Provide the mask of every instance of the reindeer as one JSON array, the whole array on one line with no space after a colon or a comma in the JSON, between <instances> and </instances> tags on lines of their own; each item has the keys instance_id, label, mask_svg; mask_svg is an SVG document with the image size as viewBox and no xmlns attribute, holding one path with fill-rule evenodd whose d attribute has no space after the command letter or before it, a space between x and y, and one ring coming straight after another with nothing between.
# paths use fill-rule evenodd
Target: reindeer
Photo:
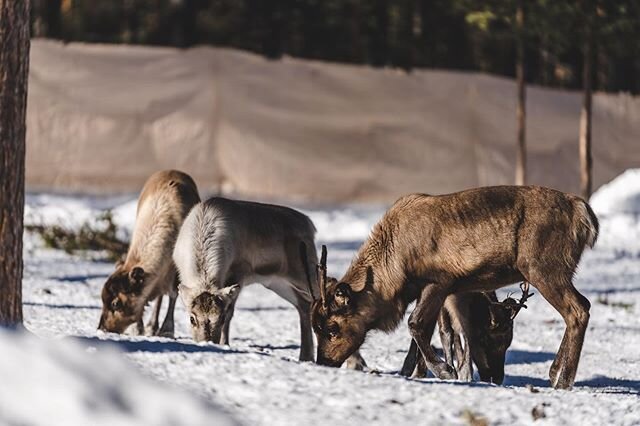
<instances>
[{"instance_id":1,"label":"reindeer","mask_svg":"<svg viewBox=\"0 0 640 426\"><path fill-rule=\"evenodd\" d=\"M171 256L178 233L184 219L194 205L200 201L196 184L191 177L184 173L173 170L156 172L147 180L139 197L135 225L130 246L124 261L116 264L115 270L104 284L101 295L103 306L98 329L105 331L122 333L132 324L136 323L138 334L144 334L143 317L145 305L155 298L155 306L147 327L148 334L172 337L174 332L173 314L177 295L177 281L176 271ZM169 306L162 327L158 327L163 295L169 295Z\"/></svg>"},{"instance_id":2,"label":"reindeer","mask_svg":"<svg viewBox=\"0 0 640 426\"><path fill-rule=\"evenodd\" d=\"M313 336L310 325L311 289L311 278L308 264L314 265L317 261L314 240L316 230L310 219L302 213L286 207L220 198L212 198L195 206L186 219L178 237L173 256L181 280L179 293L189 313L193 337L197 341L209 341L222 344L229 344L229 328L236 301L241 289L246 285L259 282L293 305L298 310L301 336L300 360L313 361Z\"/></svg>"},{"instance_id":3,"label":"reindeer","mask_svg":"<svg viewBox=\"0 0 640 426\"><path fill-rule=\"evenodd\" d=\"M218 198L212 198L195 206L186 219L178 237L173 256L181 279L179 294L190 315L191 330L194 340L228 345L230 324L237 299L242 288L253 283L260 283L293 305L298 310L301 338L301 344L299 357L300 361L313 361L313 336L310 319L311 302L318 290L312 266L318 262L314 241L316 228L307 216L295 210L281 206ZM350 368L362 369L367 365L357 352L346 361Z\"/></svg>"},{"instance_id":4,"label":"reindeer","mask_svg":"<svg viewBox=\"0 0 640 426\"><path fill-rule=\"evenodd\" d=\"M409 330L420 351L429 370L439 379L457 379L455 369L436 355L430 344L438 315L447 295L470 291L490 291L521 281L530 282L565 320L566 328L562 342L550 370L551 384L556 388L571 388L574 382L589 317L590 302L572 285L573 276L585 246L594 247L598 233L598 220L588 204L579 197L542 187L499 186L474 189L442 196L414 194L403 197L394 204L375 227L341 280L331 279L321 283L321 297L312 307L312 324L318 340L317 362L322 365L340 366L364 341L368 331L374 329L389 331L395 329L411 301L418 300L409 318Z\"/></svg>"},{"instance_id":5,"label":"reindeer","mask_svg":"<svg viewBox=\"0 0 640 426\"><path fill-rule=\"evenodd\" d=\"M503 302L498 302L495 292L478 292L454 294L448 296L438 317L438 327L446 363L453 366L456 361L458 380L472 381L473 370L471 361L477 365L481 381L502 384L504 377L504 366L506 353L513 339L513 323L516 316L522 308L527 308L525 301L534 294L528 292L528 283L521 283L522 297L518 302L509 295ZM426 366L422 357L418 358L417 344L412 340L410 348L400 373L406 376L426 377ZM461 342L465 342L463 348Z\"/></svg>"}]
</instances>

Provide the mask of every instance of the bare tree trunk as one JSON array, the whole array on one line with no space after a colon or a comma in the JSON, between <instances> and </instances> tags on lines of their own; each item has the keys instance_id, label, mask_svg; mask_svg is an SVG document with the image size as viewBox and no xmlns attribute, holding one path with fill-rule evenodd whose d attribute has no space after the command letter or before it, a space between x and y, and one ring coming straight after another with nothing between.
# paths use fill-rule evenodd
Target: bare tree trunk
<instances>
[{"instance_id":1,"label":"bare tree trunk","mask_svg":"<svg viewBox=\"0 0 640 426\"><path fill-rule=\"evenodd\" d=\"M23 218L24 204L24 180L27 90L29 54L29 0L0 0L0 326L14 326L22 323L22 297L21 293L23 265L22 260Z\"/></svg>"},{"instance_id":2,"label":"bare tree trunk","mask_svg":"<svg viewBox=\"0 0 640 426\"><path fill-rule=\"evenodd\" d=\"M582 197L588 200L592 192L592 159L591 150L592 128L592 78L593 56L593 31L592 24L588 18L585 29L584 52L583 75L583 101L580 120L579 139L580 171L581 193Z\"/></svg>"},{"instance_id":3,"label":"bare tree trunk","mask_svg":"<svg viewBox=\"0 0 640 426\"><path fill-rule=\"evenodd\" d=\"M46 36L50 38L60 39L62 30L62 16L61 12L62 0L46 0Z\"/></svg>"},{"instance_id":4,"label":"bare tree trunk","mask_svg":"<svg viewBox=\"0 0 640 426\"><path fill-rule=\"evenodd\" d=\"M517 114L517 138L518 146L517 151L515 185L524 185L526 182L526 92L524 64L524 19L523 0L518 0L516 15L517 51L516 68L517 91L518 93L516 116Z\"/></svg>"}]
</instances>

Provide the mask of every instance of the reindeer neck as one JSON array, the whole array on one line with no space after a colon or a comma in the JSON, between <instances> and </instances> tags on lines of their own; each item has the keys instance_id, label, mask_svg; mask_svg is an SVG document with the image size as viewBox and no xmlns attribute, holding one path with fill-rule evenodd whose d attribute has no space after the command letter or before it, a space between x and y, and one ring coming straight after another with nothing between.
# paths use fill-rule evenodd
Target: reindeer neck
<instances>
[{"instance_id":1,"label":"reindeer neck","mask_svg":"<svg viewBox=\"0 0 640 426\"><path fill-rule=\"evenodd\" d=\"M406 310L407 304L404 290L406 278L401 268L394 267L393 264L383 263L376 259L358 255L341 281L348 283L359 296L359 312L366 318L369 325L367 329L377 329L388 332L394 330L402 319ZM369 268L372 272L372 277L366 272Z\"/></svg>"},{"instance_id":2,"label":"reindeer neck","mask_svg":"<svg viewBox=\"0 0 640 426\"><path fill-rule=\"evenodd\" d=\"M397 298L402 291L406 280L406 276L400 255L394 247L393 241L388 232L384 232L379 229L375 229L371 236L363 245L349 267L342 280L350 285L356 292L364 289L373 292L383 300L390 301Z\"/></svg>"}]
</instances>

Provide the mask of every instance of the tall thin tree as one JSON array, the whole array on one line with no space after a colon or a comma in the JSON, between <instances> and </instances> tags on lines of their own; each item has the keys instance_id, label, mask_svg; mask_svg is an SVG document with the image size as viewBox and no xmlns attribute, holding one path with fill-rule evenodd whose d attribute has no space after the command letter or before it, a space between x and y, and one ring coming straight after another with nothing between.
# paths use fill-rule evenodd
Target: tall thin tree
<instances>
[{"instance_id":1,"label":"tall thin tree","mask_svg":"<svg viewBox=\"0 0 640 426\"><path fill-rule=\"evenodd\" d=\"M592 190L592 156L591 152L592 130L592 77L594 46L594 22L596 18L595 9L591 0L582 1L584 21L583 62L583 99L580 118L579 141L580 171L580 189L582 197L587 199L591 196Z\"/></svg>"},{"instance_id":2,"label":"tall thin tree","mask_svg":"<svg viewBox=\"0 0 640 426\"><path fill-rule=\"evenodd\" d=\"M24 197L26 112L29 54L30 45L29 36L29 0L0 0L0 326L14 326L22 323L22 301L21 292L23 267L22 252Z\"/></svg>"},{"instance_id":3,"label":"tall thin tree","mask_svg":"<svg viewBox=\"0 0 640 426\"><path fill-rule=\"evenodd\" d=\"M523 4L525 0L518 0L516 11L516 55L517 106L516 108L517 126L517 148L516 171L515 181L516 185L524 185L526 181L526 93L525 70L525 42L524 25L525 13Z\"/></svg>"}]
</instances>

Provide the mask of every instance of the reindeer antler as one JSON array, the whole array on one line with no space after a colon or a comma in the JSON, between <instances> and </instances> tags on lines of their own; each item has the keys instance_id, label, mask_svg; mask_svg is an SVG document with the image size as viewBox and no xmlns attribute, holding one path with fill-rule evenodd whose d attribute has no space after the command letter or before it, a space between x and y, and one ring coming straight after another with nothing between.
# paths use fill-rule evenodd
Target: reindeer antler
<instances>
[{"instance_id":1,"label":"reindeer antler","mask_svg":"<svg viewBox=\"0 0 640 426\"><path fill-rule=\"evenodd\" d=\"M522 292L522 295L520 299L517 303L517 308L514 312L512 316L513 320L522 308L528 309L527 308L526 304L527 299L531 297L536 293L529 293L529 289L530 285L527 281L523 281L520 285L520 288Z\"/></svg>"},{"instance_id":2,"label":"reindeer antler","mask_svg":"<svg viewBox=\"0 0 640 426\"><path fill-rule=\"evenodd\" d=\"M327 259L327 250L326 245L322 245L322 249L320 262L317 266L316 270L317 274L318 288L319 286L320 292L321 300L323 307L327 307L326 289L327 275L327 269L326 265Z\"/></svg>"}]
</instances>

